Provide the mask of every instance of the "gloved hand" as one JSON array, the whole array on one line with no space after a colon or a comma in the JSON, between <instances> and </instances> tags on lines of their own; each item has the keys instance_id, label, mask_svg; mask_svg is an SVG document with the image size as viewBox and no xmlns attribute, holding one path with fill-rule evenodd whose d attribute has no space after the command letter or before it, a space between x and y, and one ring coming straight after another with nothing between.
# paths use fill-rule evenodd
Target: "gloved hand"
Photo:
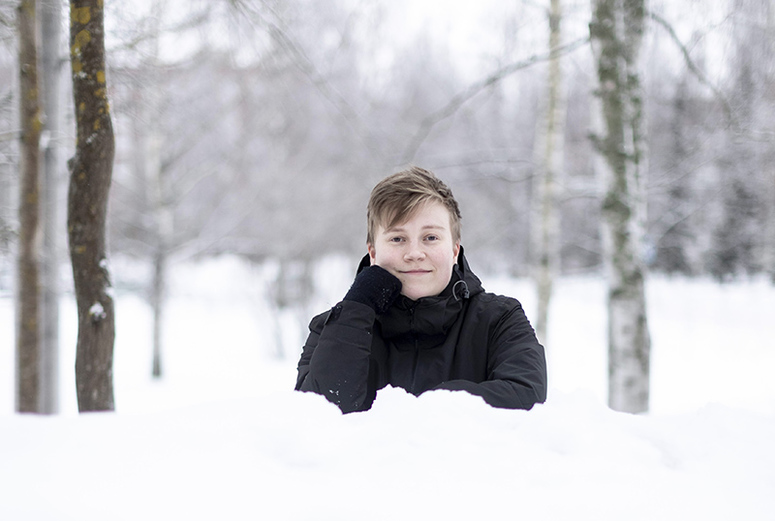
<instances>
[{"instance_id":1,"label":"gloved hand","mask_svg":"<svg viewBox=\"0 0 775 521\"><path fill-rule=\"evenodd\" d=\"M356 277L344 300L356 301L369 306L378 314L384 313L396 299L400 293L402 285L399 279L380 266L376 265L372 265L362 270Z\"/></svg>"}]
</instances>

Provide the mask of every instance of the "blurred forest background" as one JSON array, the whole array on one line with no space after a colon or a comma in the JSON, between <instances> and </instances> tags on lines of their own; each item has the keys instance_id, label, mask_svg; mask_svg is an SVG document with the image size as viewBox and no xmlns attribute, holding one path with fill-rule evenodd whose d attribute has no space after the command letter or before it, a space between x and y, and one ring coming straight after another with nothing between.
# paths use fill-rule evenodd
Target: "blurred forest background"
<instances>
[{"instance_id":1,"label":"blurred forest background","mask_svg":"<svg viewBox=\"0 0 775 521\"><path fill-rule=\"evenodd\" d=\"M229 252L260 261L268 257L304 263L333 252L357 255L365 250L365 201L376 180L410 162L432 169L452 186L464 210L464 244L480 269L507 269L517 275L528 275L535 136L545 91L546 63L538 61L482 88L450 114L440 113L455 98L504 67L547 53L548 5L531 1L425 2L367 0L295 1L170 1L106 2L107 64L117 148L109 209L109 251L148 260L164 255L174 260ZM765 272L775 276L775 14L769 0L688 0L680 2L652 1L650 7L670 28L650 20L643 50L648 132L648 219L646 245L650 270L721 278ZM568 104L561 189L561 268L564 273L600 270L599 197L590 138L595 76L588 44L562 58ZM18 166L15 2L3 1L0 22L0 286L6 292L12 280ZM44 137L61 145L61 194L66 188L66 160L72 156L74 129L67 56L63 53L60 100L66 115L59 134ZM566 1L563 20L564 42L572 42L588 35L589 4ZM67 12L63 3L62 48L66 52Z\"/></svg>"},{"instance_id":2,"label":"blurred forest background","mask_svg":"<svg viewBox=\"0 0 775 521\"><path fill-rule=\"evenodd\" d=\"M382 177L411 163L433 170L451 186L463 209L463 243L476 271L531 276L542 124L546 108L550 24L549 1L331 0L164 0L105 3L108 83L117 146L109 206L108 246L115 263L129 258L147 267L140 278L135 270L112 269L114 285L160 300L166 272L178 262L229 253L258 262L279 262L275 295L278 306L295 305L307 297L315 262L330 254L344 254L356 261L365 251L365 207L370 189ZM642 248L649 271L726 279L765 274L775 282L775 10L769 0L651 0L641 56L644 118L647 128L646 224ZM561 65L565 110L561 169L557 173L559 274L598 273L603 267L600 225L603 188L597 176L591 135L597 113L595 65L589 42L590 4L586 1L565 1L562 10ZM12 294L18 221L19 139L16 1L0 0L0 295ZM57 236L48 239L58 251L64 282L68 275L65 221L68 159L73 155L75 130L67 48L67 2L48 1L61 9L61 80L56 94L63 115L58 131L43 133L40 146L57 145L59 166L47 188Z\"/></svg>"}]
</instances>

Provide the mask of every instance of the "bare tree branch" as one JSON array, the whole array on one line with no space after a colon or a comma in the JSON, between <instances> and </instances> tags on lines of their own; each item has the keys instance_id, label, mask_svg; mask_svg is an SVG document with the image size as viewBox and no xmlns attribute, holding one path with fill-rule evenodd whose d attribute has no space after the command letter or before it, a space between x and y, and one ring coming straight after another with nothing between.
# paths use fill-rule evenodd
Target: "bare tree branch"
<instances>
[{"instance_id":1,"label":"bare tree branch","mask_svg":"<svg viewBox=\"0 0 775 521\"><path fill-rule=\"evenodd\" d=\"M708 87L721 104L728 124L737 127L733 112L729 103L721 91L711 82L694 62L691 57L687 48L681 41L670 23L658 14L652 11L650 14L651 19L663 27L679 49L689 70L693 73L700 83Z\"/></svg>"},{"instance_id":2,"label":"bare tree branch","mask_svg":"<svg viewBox=\"0 0 775 521\"><path fill-rule=\"evenodd\" d=\"M323 76L317 69L314 63L288 32L281 25L281 17L264 2L261 2L277 21L271 21L264 15L243 0L232 0L232 4L250 20L254 19L266 27L282 48L286 50L293 59L293 63L310 81L333 106L349 121L357 118L356 112L348 102Z\"/></svg>"},{"instance_id":3,"label":"bare tree branch","mask_svg":"<svg viewBox=\"0 0 775 521\"><path fill-rule=\"evenodd\" d=\"M212 5L207 5L204 9L187 15L187 17L176 23L164 27L159 30L161 32L175 34L199 27L205 24L211 18ZM148 31L144 30L135 35L134 38L124 41L117 45L109 49L108 53L112 54L121 51L135 50L143 43L156 37L153 31Z\"/></svg>"},{"instance_id":4,"label":"bare tree branch","mask_svg":"<svg viewBox=\"0 0 775 521\"><path fill-rule=\"evenodd\" d=\"M471 85L463 91L454 96L445 106L425 117L406 148L401 162L406 163L411 162L419 149L435 125L454 114L459 108L483 90L497 83L518 71L529 67L535 64L559 57L572 52L589 42L588 36L539 54L536 54L524 60L510 64L500 68L485 78Z\"/></svg>"},{"instance_id":5,"label":"bare tree branch","mask_svg":"<svg viewBox=\"0 0 775 521\"><path fill-rule=\"evenodd\" d=\"M310 82L320 93L324 98L354 131L356 136L370 154L374 157L380 157L379 153L367 140L362 128L362 119L358 112L316 66L314 61L308 56L301 45L297 43L290 31L285 28L281 16L264 0L259 1L271 16L272 20L257 9L248 0L229 0L234 8L249 20L256 21L265 27L281 48L285 50L292 59L293 64Z\"/></svg>"}]
</instances>

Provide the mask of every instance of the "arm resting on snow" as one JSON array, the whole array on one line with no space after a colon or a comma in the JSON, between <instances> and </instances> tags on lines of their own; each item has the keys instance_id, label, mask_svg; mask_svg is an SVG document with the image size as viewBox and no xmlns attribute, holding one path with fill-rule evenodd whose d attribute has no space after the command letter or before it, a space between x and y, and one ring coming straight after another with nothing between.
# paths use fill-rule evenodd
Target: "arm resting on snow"
<instances>
[{"instance_id":1,"label":"arm resting on snow","mask_svg":"<svg viewBox=\"0 0 775 521\"><path fill-rule=\"evenodd\" d=\"M310 325L310 334L305 344L298 368L296 390L315 392L324 396L330 401L338 405L344 413L368 409L371 405L376 391L370 383L370 355L375 312L368 305L344 300L327 313L314 318Z\"/></svg>"},{"instance_id":2,"label":"arm resting on snow","mask_svg":"<svg viewBox=\"0 0 775 521\"><path fill-rule=\"evenodd\" d=\"M487 380L479 383L463 380L450 380L439 385L435 389L462 390L481 397L493 407L516 409L530 409L537 403L542 403L546 400L547 388L547 377L545 353L521 307L518 303L498 321L490 337L488 347Z\"/></svg>"}]
</instances>

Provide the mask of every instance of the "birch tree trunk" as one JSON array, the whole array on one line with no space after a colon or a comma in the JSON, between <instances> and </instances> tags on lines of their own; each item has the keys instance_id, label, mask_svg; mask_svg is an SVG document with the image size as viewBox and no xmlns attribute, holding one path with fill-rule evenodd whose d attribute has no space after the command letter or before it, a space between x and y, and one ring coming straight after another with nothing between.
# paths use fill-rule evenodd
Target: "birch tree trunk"
<instances>
[{"instance_id":1,"label":"birch tree trunk","mask_svg":"<svg viewBox=\"0 0 775 521\"><path fill-rule=\"evenodd\" d=\"M767 163L765 175L766 176L767 196L765 207L768 211L768 215L765 222L767 223L765 231L765 256L764 265L766 270L770 277L771 282L775 285L775 164L771 161ZM771 65L775 59L772 55L775 55L775 7L771 6L767 13L767 29L766 31L768 46L771 50L769 54ZM769 68L770 73L769 78L771 84L775 84L775 65ZM769 100L771 106L775 106L775 91L769 90Z\"/></svg>"},{"instance_id":2,"label":"birch tree trunk","mask_svg":"<svg viewBox=\"0 0 775 521\"><path fill-rule=\"evenodd\" d=\"M169 254L172 248L172 238L174 221L171 203L173 196L170 192L169 184L162 162L162 150L164 139L161 128L162 97L161 64L159 59L160 49L161 27L167 5L167 2L157 2L151 23L147 62L148 70L146 81L141 88L145 114L144 120L146 127L144 131L145 138L142 142L143 154L145 161L143 168L153 219L153 256L154 274L151 283L150 300L153 312L153 344L152 377L159 378L163 377L163 335L164 313L167 294Z\"/></svg>"},{"instance_id":3,"label":"birch tree trunk","mask_svg":"<svg viewBox=\"0 0 775 521\"><path fill-rule=\"evenodd\" d=\"M21 162L19 216L19 244L17 277L16 354L16 411L21 412L40 412L39 394L40 390L40 300L39 295L40 229L39 216L40 208L39 153L40 135L42 126L38 90L35 0L21 0L18 9L19 52L21 116Z\"/></svg>"},{"instance_id":4,"label":"birch tree trunk","mask_svg":"<svg viewBox=\"0 0 775 521\"><path fill-rule=\"evenodd\" d=\"M70 163L70 181L68 197L68 234L79 320L76 359L76 382L79 412L114 410L113 378L114 308L106 258L106 216L114 153L114 138L108 102L105 63L103 0L70 0L70 54L77 129L77 140L75 154Z\"/></svg>"},{"instance_id":5,"label":"birch tree trunk","mask_svg":"<svg viewBox=\"0 0 775 521\"><path fill-rule=\"evenodd\" d=\"M60 210L59 197L62 178L58 154L61 129L61 116L59 98L59 80L62 61L60 51L60 29L62 6L60 0L42 0L40 14L42 34L41 58L45 120L43 130L45 138L41 143L43 150L43 183L41 193L41 206L43 246L41 309L41 390L41 413L56 414L59 408L59 275L60 253L63 245L60 240Z\"/></svg>"},{"instance_id":6,"label":"birch tree trunk","mask_svg":"<svg viewBox=\"0 0 775 521\"><path fill-rule=\"evenodd\" d=\"M590 33L596 60L601 117L601 134L594 139L600 158L599 165L605 188L602 210L603 217L602 230L608 285L609 406L615 410L635 413L647 411L649 404L650 340L647 323L644 280L645 273L641 244L644 231L645 208L644 203L644 143L640 81L638 63L644 25L645 9L644 0L594 0Z\"/></svg>"},{"instance_id":7,"label":"birch tree trunk","mask_svg":"<svg viewBox=\"0 0 775 521\"><path fill-rule=\"evenodd\" d=\"M533 223L534 253L533 275L537 290L538 306L535 326L537 337L546 344L550 301L554 283L559 267L559 238L560 230L558 212L558 179L563 169L563 160L566 102L563 87L560 56L553 54L548 63L547 96L545 115L537 140L538 186ZM549 50L559 49L561 41L561 0L551 0L549 16Z\"/></svg>"}]
</instances>

